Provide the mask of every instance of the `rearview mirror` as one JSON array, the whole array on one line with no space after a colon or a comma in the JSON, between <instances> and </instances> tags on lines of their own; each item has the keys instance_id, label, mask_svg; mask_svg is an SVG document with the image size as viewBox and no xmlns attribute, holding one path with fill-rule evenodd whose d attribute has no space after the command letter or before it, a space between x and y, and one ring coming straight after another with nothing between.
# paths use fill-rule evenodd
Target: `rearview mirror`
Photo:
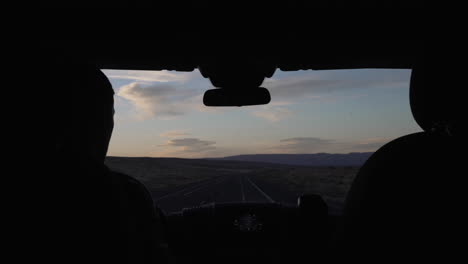
<instances>
[{"instance_id":1,"label":"rearview mirror","mask_svg":"<svg viewBox=\"0 0 468 264\"><path fill-rule=\"evenodd\" d=\"M206 91L203 98L203 102L205 106L238 106L259 105L268 104L271 100L270 94L268 90L259 86L258 88L245 89L241 89L223 88L213 89Z\"/></svg>"}]
</instances>

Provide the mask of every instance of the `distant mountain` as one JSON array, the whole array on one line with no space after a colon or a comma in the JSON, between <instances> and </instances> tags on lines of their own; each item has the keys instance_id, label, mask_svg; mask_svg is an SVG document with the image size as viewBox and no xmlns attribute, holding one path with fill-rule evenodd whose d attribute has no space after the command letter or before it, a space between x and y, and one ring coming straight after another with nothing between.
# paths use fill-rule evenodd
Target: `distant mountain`
<instances>
[{"instance_id":1,"label":"distant mountain","mask_svg":"<svg viewBox=\"0 0 468 264\"><path fill-rule=\"evenodd\" d=\"M213 158L217 160L223 160L257 162L263 162L289 165L304 166L361 166L374 152L366 152L364 153L333 154L324 153L310 154L265 154L243 155L232 156L221 158Z\"/></svg>"}]
</instances>

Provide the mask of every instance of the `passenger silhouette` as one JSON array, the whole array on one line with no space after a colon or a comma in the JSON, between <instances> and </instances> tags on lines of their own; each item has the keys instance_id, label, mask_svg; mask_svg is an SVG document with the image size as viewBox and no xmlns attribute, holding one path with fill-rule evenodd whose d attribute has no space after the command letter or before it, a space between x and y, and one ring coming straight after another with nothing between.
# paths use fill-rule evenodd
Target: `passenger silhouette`
<instances>
[{"instance_id":1,"label":"passenger silhouette","mask_svg":"<svg viewBox=\"0 0 468 264\"><path fill-rule=\"evenodd\" d=\"M108 263L165 263L167 259L165 251L161 214L155 208L150 194L143 184L128 175L111 171L104 163L113 129L114 102L112 85L102 71L89 64L60 65L56 88L59 95L57 102L59 106L57 125L56 150L60 172L68 180L72 179L60 195L63 200L64 215L61 223L66 235L60 236L71 245L65 249L71 257L88 261Z\"/></svg>"}]
</instances>

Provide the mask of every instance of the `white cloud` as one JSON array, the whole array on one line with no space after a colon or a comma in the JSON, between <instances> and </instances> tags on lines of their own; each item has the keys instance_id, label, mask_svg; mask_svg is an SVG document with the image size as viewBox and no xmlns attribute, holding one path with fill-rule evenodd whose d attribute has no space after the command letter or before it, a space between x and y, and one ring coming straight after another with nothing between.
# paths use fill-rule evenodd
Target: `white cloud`
<instances>
[{"instance_id":1,"label":"white cloud","mask_svg":"<svg viewBox=\"0 0 468 264\"><path fill-rule=\"evenodd\" d=\"M107 77L111 79L117 79L130 80L142 82L184 82L190 79L193 74L185 72L181 73L182 72L172 72L164 70L162 71L145 71L123 70L103 70Z\"/></svg>"},{"instance_id":2,"label":"white cloud","mask_svg":"<svg viewBox=\"0 0 468 264\"><path fill-rule=\"evenodd\" d=\"M316 98L322 95L338 91L347 91L351 89L372 88L408 87L410 74L409 70L373 70L342 71L338 70L332 71L311 71L299 76L294 76L282 78L267 79L262 86L270 90L273 99L287 99L308 98L312 97Z\"/></svg>"},{"instance_id":3,"label":"white cloud","mask_svg":"<svg viewBox=\"0 0 468 264\"><path fill-rule=\"evenodd\" d=\"M354 141L343 141L330 139L326 139L314 137L296 137L294 138L281 139L279 144L275 145L268 150L269 153L318 153L322 152L333 153L365 152L371 152L375 151L391 140L387 138L371 138Z\"/></svg>"},{"instance_id":4,"label":"white cloud","mask_svg":"<svg viewBox=\"0 0 468 264\"><path fill-rule=\"evenodd\" d=\"M284 107L272 107L266 106L261 109L262 110L253 111L252 114L257 117L267 120L271 122L277 122L287 118L289 118L294 114L290 110Z\"/></svg>"},{"instance_id":5,"label":"white cloud","mask_svg":"<svg viewBox=\"0 0 468 264\"><path fill-rule=\"evenodd\" d=\"M287 106L292 104L303 98L312 99L317 99L324 102L336 101L340 95L330 93L336 91L345 91L350 89L376 87L400 87L408 84L409 73L405 71L390 71L368 70L365 74L360 71L331 71L309 72L299 75L281 78L267 79L263 85L271 91L272 101L269 105L256 107L249 112L255 116L272 122L276 122L292 117L293 113ZM188 80L196 81L198 72L183 73L164 71L135 71L105 70L106 75L111 78L119 78L137 81L121 87L117 95L130 101L136 107L138 119L161 118L173 118L194 111L217 113L223 113L230 109L225 108L207 107L202 104L203 90L197 90L186 88L179 89ZM365 95L355 95L346 97L352 98Z\"/></svg>"},{"instance_id":6,"label":"white cloud","mask_svg":"<svg viewBox=\"0 0 468 264\"><path fill-rule=\"evenodd\" d=\"M391 140L387 138L369 138L367 139L361 140L351 143L350 145L351 150L357 152L364 152L375 151L381 147L385 144Z\"/></svg>"},{"instance_id":7,"label":"white cloud","mask_svg":"<svg viewBox=\"0 0 468 264\"><path fill-rule=\"evenodd\" d=\"M136 108L139 114L138 118L147 119L156 117L159 118L170 118L176 116L182 115L195 108L192 98L197 96L197 91L188 89L178 89L168 84L157 84L147 85L137 82L135 82L121 87L117 95L132 102Z\"/></svg>"},{"instance_id":8,"label":"white cloud","mask_svg":"<svg viewBox=\"0 0 468 264\"><path fill-rule=\"evenodd\" d=\"M179 139L173 139L169 140L166 144L160 146L171 147L176 147L180 148L180 150L187 152L201 152L214 149L215 147L216 142L215 141L211 141L201 140L197 138L183 138Z\"/></svg>"},{"instance_id":9,"label":"white cloud","mask_svg":"<svg viewBox=\"0 0 468 264\"><path fill-rule=\"evenodd\" d=\"M325 139L314 137L297 137L293 138L289 138L280 140L280 144L272 148L279 153L313 153L324 152L328 150L334 146L337 143L333 140Z\"/></svg>"},{"instance_id":10,"label":"white cloud","mask_svg":"<svg viewBox=\"0 0 468 264\"><path fill-rule=\"evenodd\" d=\"M157 146L157 151L153 151L150 156L167 157L173 157L194 158L198 158L210 156L209 152L210 153L217 151L216 145L215 141L202 140L197 138L175 138L167 141L165 144Z\"/></svg>"},{"instance_id":11,"label":"white cloud","mask_svg":"<svg viewBox=\"0 0 468 264\"><path fill-rule=\"evenodd\" d=\"M301 154L324 153L339 153L362 152L373 152L390 140L386 138L372 138L355 141L342 141L331 139L327 139L315 137L297 137L282 139L276 142L265 142L246 145L226 146L218 146L216 141L204 140L197 138L176 138L172 138L162 145L155 146L156 150L151 152L149 156L162 157L201 158L212 157L221 157L245 154Z\"/></svg>"},{"instance_id":12,"label":"white cloud","mask_svg":"<svg viewBox=\"0 0 468 264\"><path fill-rule=\"evenodd\" d=\"M171 138L182 137L190 135L191 134L183 130L170 130L172 131L167 131L163 133L160 134L160 137Z\"/></svg>"},{"instance_id":13,"label":"white cloud","mask_svg":"<svg viewBox=\"0 0 468 264\"><path fill-rule=\"evenodd\" d=\"M310 95L314 94L327 92L331 91L331 88L340 86L340 81L334 80L322 80L317 78L316 76L306 75L307 76L295 77L289 77L272 81L268 79L263 86L267 88L271 93L272 99L286 99L290 100L295 98L299 98Z\"/></svg>"}]
</instances>

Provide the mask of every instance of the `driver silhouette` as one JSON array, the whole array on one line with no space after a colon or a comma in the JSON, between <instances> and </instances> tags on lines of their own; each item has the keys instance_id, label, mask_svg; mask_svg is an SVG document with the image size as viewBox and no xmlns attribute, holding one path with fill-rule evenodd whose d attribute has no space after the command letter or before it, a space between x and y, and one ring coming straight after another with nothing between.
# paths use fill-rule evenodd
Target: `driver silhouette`
<instances>
[{"instance_id":1,"label":"driver silhouette","mask_svg":"<svg viewBox=\"0 0 468 264\"><path fill-rule=\"evenodd\" d=\"M57 162L62 179L69 182L60 186L60 208L64 209L56 226L59 239L64 242L59 246L66 257L75 260L109 263L167 263L162 224L162 216L154 206L151 195L142 183L127 175L109 170L104 163L113 129L114 102L112 85L102 71L95 67L84 63L70 63L55 66L58 72L55 88L58 95L56 102L58 107L56 125L57 125L56 146Z\"/></svg>"}]
</instances>

